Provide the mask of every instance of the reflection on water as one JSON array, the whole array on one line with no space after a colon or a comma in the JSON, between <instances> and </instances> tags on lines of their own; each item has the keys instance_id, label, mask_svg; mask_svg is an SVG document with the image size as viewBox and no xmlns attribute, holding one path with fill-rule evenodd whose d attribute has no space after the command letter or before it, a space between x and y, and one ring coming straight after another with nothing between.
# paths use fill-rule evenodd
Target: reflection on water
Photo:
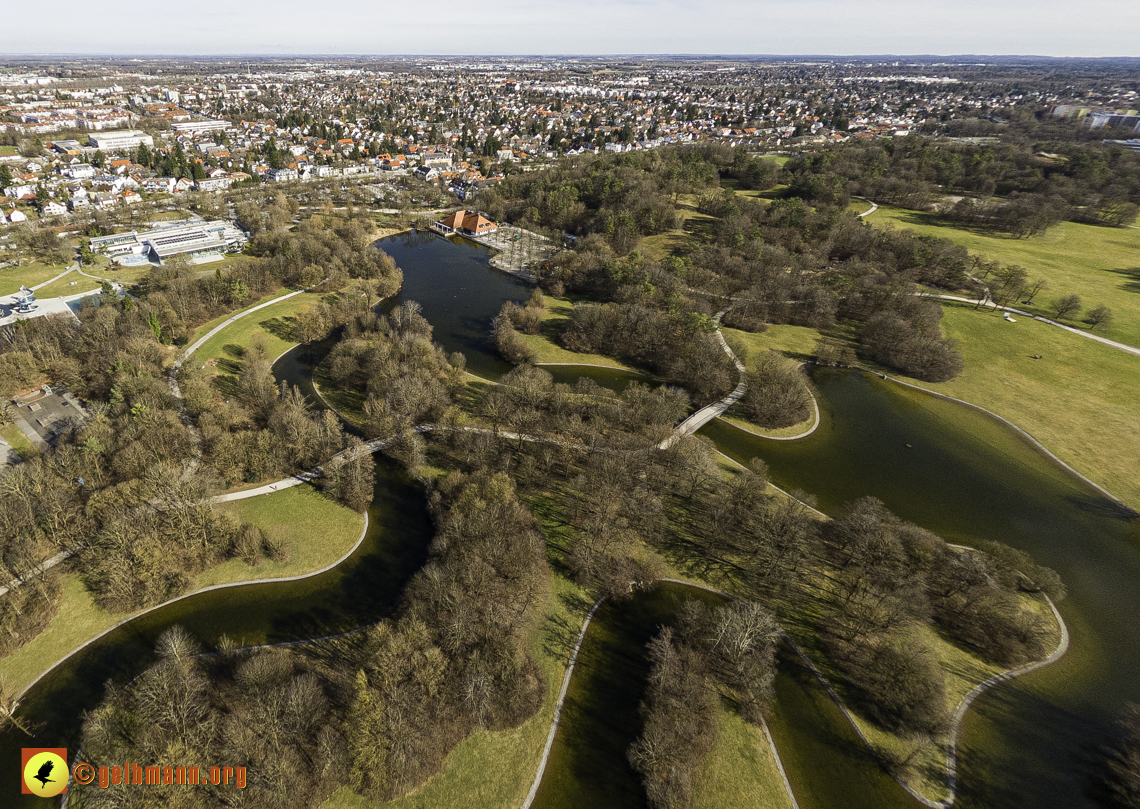
<instances>
[{"instance_id":1,"label":"reflection on water","mask_svg":"<svg viewBox=\"0 0 1140 809\"><path fill-rule=\"evenodd\" d=\"M397 296L385 302L384 308L388 310L406 300L416 301L422 305L422 315L434 326L433 339L442 345L448 354L458 350L467 356L467 368L477 375L494 379L511 370L512 366L498 357L490 332L492 320L506 300L521 302L529 297L531 289L524 281L488 267L491 250L461 238L444 238L428 230L395 235L381 240L375 244L394 258L404 274L403 287Z\"/></svg>"}]
</instances>

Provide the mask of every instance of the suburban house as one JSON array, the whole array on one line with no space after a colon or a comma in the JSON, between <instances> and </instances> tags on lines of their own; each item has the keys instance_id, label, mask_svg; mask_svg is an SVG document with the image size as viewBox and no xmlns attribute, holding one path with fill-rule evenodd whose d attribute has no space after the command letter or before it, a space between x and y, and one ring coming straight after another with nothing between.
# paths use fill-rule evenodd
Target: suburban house
<instances>
[{"instance_id":1,"label":"suburban house","mask_svg":"<svg viewBox=\"0 0 1140 809\"><path fill-rule=\"evenodd\" d=\"M434 167L443 167L450 166L452 162L451 155L446 152L440 151L427 151L422 154L422 165Z\"/></svg>"},{"instance_id":2,"label":"suburban house","mask_svg":"<svg viewBox=\"0 0 1140 809\"><path fill-rule=\"evenodd\" d=\"M455 212L440 222L436 223L435 230L444 233L465 233L478 236L492 233L497 230L497 225L493 222L472 211L461 210Z\"/></svg>"}]
</instances>

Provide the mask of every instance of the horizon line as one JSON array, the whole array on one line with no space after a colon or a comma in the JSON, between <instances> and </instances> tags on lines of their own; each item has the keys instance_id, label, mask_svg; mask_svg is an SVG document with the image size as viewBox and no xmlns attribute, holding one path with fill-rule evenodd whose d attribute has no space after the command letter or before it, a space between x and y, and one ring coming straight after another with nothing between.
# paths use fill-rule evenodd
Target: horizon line
<instances>
[{"instance_id":1,"label":"horizon line","mask_svg":"<svg viewBox=\"0 0 1140 809\"><path fill-rule=\"evenodd\" d=\"M772 59L981 59L1036 59L1051 60L1140 61L1140 56L1111 55L1103 56L1066 56L1026 53L870 53L848 54L826 53L726 53L717 52L597 53L570 52L560 53L441 53L311 52L272 52L164 53L77 51L31 51L27 52L0 52L0 61L15 58L100 58L159 59L190 58L220 59L229 58L287 58L292 59L311 58L334 59L367 58L371 59L394 58L440 59L447 58L520 59L524 58L541 59L573 58L584 59L661 58L743 60Z\"/></svg>"}]
</instances>

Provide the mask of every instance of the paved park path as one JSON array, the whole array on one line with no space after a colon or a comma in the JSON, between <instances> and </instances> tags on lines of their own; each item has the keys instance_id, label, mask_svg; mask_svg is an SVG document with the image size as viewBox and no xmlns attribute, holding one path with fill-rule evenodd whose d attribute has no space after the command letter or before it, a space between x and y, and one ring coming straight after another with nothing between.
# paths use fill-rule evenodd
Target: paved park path
<instances>
[{"instance_id":1,"label":"paved park path","mask_svg":"<svg viewBox=\"0 0 1140 809\"><path fill-rule=\"evenodd\" d=\"M877 203L864 197L854 197L855 199L859 199L870 203L871 208L864 212L857 215L862 218L863 218L868 216L878 210L878 206Z\"/></svg>"},{"instance_id":2,"label":"paved park path","mask_svg":"<svg viewBox=\"0 0 1140 809\"><path fill-rule=\"evenodd\" d=\"M58 275L30 288L33 292L47 286L64 277L74 270L78 270L78 264L76 263L71 266Z\"/></svg>"},{"instance_id":3,"label":"paved park path","mask_svg":"<svg viewBox=\"0 0 1140 809\"><path fill-rule=\"evenodd\" d=\"M658 445L659 449L666 449L685 436L691 435L712 420L724 414L726 410L742 398L747 389L747 379L745 365L734 353L725 340L719 327L727 309L719 312L714 318L718 328L715 335L723 350L731 359L739 374L739 382L735 389L724 398L702 408L689 416L674 429L673 434Z\"/></svg>"},{"instance_id":4,"label":"paved park path","mask_svg":"<svg viewBox=\"0 0 1140 809\"><path fill-rule=\"evenodd\" d=\"M918 293L921 297L967 303L977 306L984 306L989 309L1020 315L1053 326L1135 356L1140 356L1140 347L1134 346L1109 339L1084 330L1072 327L1059 322L1012 307L999 306L991 301L982 300L953 295L922 293Z\"/></svg>"}]
</instances>

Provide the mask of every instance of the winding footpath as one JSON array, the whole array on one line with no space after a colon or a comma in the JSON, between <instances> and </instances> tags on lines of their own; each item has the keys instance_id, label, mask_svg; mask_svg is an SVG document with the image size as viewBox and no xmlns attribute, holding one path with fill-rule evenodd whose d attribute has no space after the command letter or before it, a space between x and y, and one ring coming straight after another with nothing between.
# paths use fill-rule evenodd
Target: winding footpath
<instances>
[{"instance_id":1,"label":"winding footpath","mask_svg":"<svg viewBox=\"0 0 1140 809\"><path fill-rule=\"evenodd\" d=\"M78 263L74 263L73 265L56 276L29 288L33 292L45 287L63 278L70 273L78 269Z\"/></svg>"},{"instance_id":2,"label":"winding footpath","mask_svg":"<svg viewBox=\"0 0 1140 809\"><path fill-rule=\"evenodd\" d=\"M673 434L658 445L658 449L667 449L683 437L691 435L714 419L722 415L730 407L742 398L747 389L747 378L745 365L735 354L726 342L720 329L721 320L728 310L724 309L717 313L714 319L718 327L715 334L723 350L731 360L739 373L739 382L735 389L724 398L702 408L689 416L674 428Z\"/></svg>"},{"instance_id":3,"label":"winding footpath","mask_svg":"<svg viewBox=\"0 0 1140 809\"><path fill-rule=\"evenodd\" d=\"M879 209L877 203L864 197L858 196L859 197L852 197L870 203L871 207L870 209L864 212L857 214L860 218L865 218Z\"/></svg>"}]
</instances>

